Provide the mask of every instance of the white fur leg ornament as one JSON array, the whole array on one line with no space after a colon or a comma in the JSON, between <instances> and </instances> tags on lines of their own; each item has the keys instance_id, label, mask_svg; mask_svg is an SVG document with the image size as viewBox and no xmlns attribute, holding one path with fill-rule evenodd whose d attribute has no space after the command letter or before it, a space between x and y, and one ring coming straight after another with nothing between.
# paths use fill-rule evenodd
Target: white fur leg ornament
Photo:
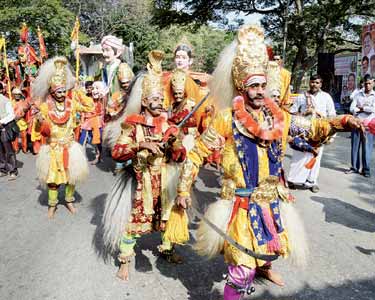
<instances>
[{"instance_id":1,"label":"white fur leg ornament","mask_svg":"<svg viewBox=\"0 0 375 300\"><path fill-rule=\"evenodd\" d=\"M286 229L288 233L288 238L290 246L291 251L289 259L291 264L302 268L306 267L309 253L309 249L307 239L303 222L300 217L298 212L293 203L285 203L284 201L280 201L281 216L283 224Z\"/></svg>"},{"instance_id":2,"label":"white fur leg ornament","mask_svg":"<svg viewBox=\"0 0 375 300\"><path fill-rule=\"evenodd\" d=\"M69 161L68 168L67 172L68 172L69 183L75 185L79 184L85 181L88 176L89 172L89 168L86 155L83 146L76 142L72 142L71 146L69 148Z\"/></svg>"},{"instance_id":3,"label":"white fur leg ornament","mask_svg":"<svg viewBox=\"0 0 375 300\"><path fill-rule=\"evenodd\" d=\"M208 258L212 258L219 254L222 251L224 243L224 239L218 234L208 225L202 220L200 222L198 230L197 229L196 243L193 247L196 252L202 256L207 256ZM232 212L234 201L226 200L219 200L209 206L204 216L224 232L227 232L227 228Z\"/></svg>"},{"instance_id":4,"label":"white fur leg ornament","mask_svg":"<svg viewBox=\"0 0 375 300\"><path fill-rule=\"evenodd\" d=\"M124 171L116 177L114 184L112 186L110 193L106 199L105 209L103 217L104 235L104 245L112 251L116 251L123 233L129 221L132 209L132 202L137 182L132 175Z\"/></svg>"},{"instance_id":5,"label":"white fur leg ornament","mask_svg":"<svg viewBox=\"0 0 375 300\"><path fill-rule=\"evenodd\" d=\"M39 181L41 185L45 186L48 177L50 164L50 147L47 145L42 145L38 154L36 161L37 176Z\"/></svg>"}]
</instances>

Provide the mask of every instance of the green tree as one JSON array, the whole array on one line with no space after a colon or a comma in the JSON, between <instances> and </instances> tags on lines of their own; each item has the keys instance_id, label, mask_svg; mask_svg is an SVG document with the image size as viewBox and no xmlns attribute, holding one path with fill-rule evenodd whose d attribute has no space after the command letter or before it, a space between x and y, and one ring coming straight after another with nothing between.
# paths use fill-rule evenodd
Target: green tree
<instances>
[{"instance_id":1,"label":"green tree","mask_svg":"<svg viewBox=\"0 0 375 300\"><path fill-rule=\"evenodd\" d=\"M212 28L208 26L195 27L189 26L172 26L168 28L161 29L154 25L152 12L153 10L153 1L149 0L134 1L128 0L108 0L99 2L92 0L64 0L63 3L66 8L77 13L81 21L81 31L90 36L92 42L99 43L104 35L112 34L122 38L125 44L134 43L134 67L135 71L143 68L147 62L147 55L150 50L159 49L165 51L166 55L164 62L165 69L169 69L173 68L173 49L183 36L186 36L194 48L194 62L193 69L199 71L210 72L214 67L215 61L219 53L229 40L225 31Z\"/></svg>"},{"instance_id":2,"label":"green tree","mask_svg":"<svg viewBox=\"0 0 375 300\"><path fill-rule=\"evenodd\" d=\"M319 0L315 1L307 0L201 0L155 0L154 20L162 27L168 26L172 23L194 24L196 26L213 21L225 25L229 23L226 15L230 12L242 12L248 15L254 13L263 14L262 24L266 30L267 35L271 38L276 49L281 50L284 36L285 27L288 33L287 40L287 63L292 71L292 79L294 86L298 88L305 73L316 65L318 53L325 52L360 51L360 38L361 24L367 18L375 18L375 1L341 0Z\"/></svg>"},{"instance_id":3,"label":"green tree","mask_svg":"<svg viewBox=\"0 0 375 300\"><path fill-rule=\"evenodd\" d=\"M50 0L48 1L40 0L20 1L12 0L3 0L0 7L0 31L6 34L8 49L15 49L19 44L19 31L22 23L24 22L28 25L30 33L30 42L38 49L36 36L37 26L41 28L44 36L47 49L50 56L58 54L62 54L67 55L71 52L70 47L70 34L74 24L75 17L73 13L67 9L63 7L60 0ZM82 42L88 41L82 35Z\"/></svg>"}]
</instances>

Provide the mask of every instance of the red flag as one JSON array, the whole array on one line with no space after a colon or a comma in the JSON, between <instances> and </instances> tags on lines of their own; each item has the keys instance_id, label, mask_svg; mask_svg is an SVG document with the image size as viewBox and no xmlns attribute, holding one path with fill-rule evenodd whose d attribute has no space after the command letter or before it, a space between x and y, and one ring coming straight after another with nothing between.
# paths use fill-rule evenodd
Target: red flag
<instances>
[{"instance_id":1,"label":"red flag","mask_svg":"<svg viewBox=\"0 0 375 300\"><path fill-rule=\"evenodd\" d=\"M44 38L40 29L38 25L38 36L39 44L40 54L41 58L48 58L48 56L45 43Z\"/></svg>"},{"instance_id":2,"label":"red flag","mask_svg":"<svg viewBox=\"0 0 375 300\"><path fill-rule=\"evenodd\" d=\"M22 27L20 31L20 38L23 43L27 43L28 41L28 28L25 22L24 24L23 22Z\"/></svg>"}]
</instances>

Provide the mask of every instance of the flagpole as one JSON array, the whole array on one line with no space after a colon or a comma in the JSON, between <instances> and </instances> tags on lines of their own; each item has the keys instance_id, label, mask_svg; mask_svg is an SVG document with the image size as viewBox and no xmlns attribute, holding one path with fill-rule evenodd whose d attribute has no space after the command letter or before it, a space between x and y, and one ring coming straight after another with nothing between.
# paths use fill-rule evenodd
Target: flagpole
<instances>
[{"instance_id":1,"label":"flagpole","mask_svg":"<svg viewBox=\"0 0 375 300\"><path fill-rule=\"evenodd\" d=\"M38 34L39 48L40 60L40 64L44 63L43 62L43 59L41 51L41 49L40 36L41 32L39 25L37 28Z\"/></svg>"},{"instance_id":2,"label":"flagpole","mask_svg":"<svg viewBox=\"0 0 375 300\"><path fill-rule=\"evenodd\" d=\"M6 74L8 82L7 81L8 93L9 99L12 100L11 92L11 88L9 72L8 64L7 60L6 43L5 37L6 36L2 35L3 43L3 47L4 59L3 59L6 71Z\"/></svg>"},{"instance_id":3,"label":"flagpole","mask_svg":"<svg viewBox=\"0 0 375 300\"><path fill-rule=\"evenodd\" d=\"M76 22L75 26L77 26L76 31L77 29L76 38L76 78L78 82L79 80L79 71L80 61L79 44L79 20L77 16L76 18Z\"/></svg>"}]
</instances>

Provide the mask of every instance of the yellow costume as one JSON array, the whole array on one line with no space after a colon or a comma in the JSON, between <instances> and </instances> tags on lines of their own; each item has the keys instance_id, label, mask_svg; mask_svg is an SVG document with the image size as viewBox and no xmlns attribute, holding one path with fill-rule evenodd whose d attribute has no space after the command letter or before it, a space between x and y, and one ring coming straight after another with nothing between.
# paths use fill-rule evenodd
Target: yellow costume
<instances>
[{"instance_id":1,"label":"yellow costume","mask_svg":"<svg viewBox=\"0 0 375 300\"><path fill-rule=\"evenodd\" d=\"M66 90L68 87L66 82L68 76L72 76L67 69L67 60L59 57L46 62L45 68L52 74L36 80L37 84L48 84L51 92L45 99L39 108L40 112L36 126L36 131L47 138L47 144L41 147L37 160L37 164L38 176L41 183L48 185L49 191L49 206L57 206L57 198L58 186L62 184L66 184L66 193L65 198L67 202L73 201L74 188L76 184L84 180L88 174L88 166L86 156L81 145L74 141L74 130L76 123L76 118L77 112L92 112L94 109L93 99L85 96L82 92L73 91L72 97L66 96L61 100L56 99L52 94L60 90Z\"/></svg>"},{"instance_id":2,"label":"yellow costume","mask_svg":"<svg viewBox=\"0 0 375 300\"><path fill-rule=\"evenodd\" d=\"M218 66L225 66L215 71L213 80L220 86L214 90L222 92L216 95L227 95L228 86L234 87L232 99L219 99L220 103L227 103L227 107L219 111L206 131L197 139L193 150L189 152L183 167L178 188L179 199L190 196L191 187L205 158L215 150L222 149L223 182L221 199L210 206L206 213L206 218L210 220L233 240L242 246L258 254L287 256L292 255L303 255L300 250L304 247L305 242L302 237L295 234L295 227L303 227L294 213L290 213L293 208L289 203L288 191L281 182L281 166L288 133L293 136L303 133L309 141L323 143L338 130L350 129L347 124L351 116L344 116L333 119L315 119L307 120L298 116L292 116L270 99L263 97L263 104L256 109L250 105L255 98L250 99L249 93L256 89L259 94L269 76L270 68L262 29L256 26L243 26L238 33L237 43L230 45L228 49L236 49L221 58L233 62L230 73L226 68L225 63L219 62ZM200 254L210 256L222 253L228 266L228 280L224 293L224 299L239 299L242 290L248 289L255 275L255 270L266 270L270 268L270 263L251 256L226 241L202 220L198 230L196 249ZM231 84L222 86L227 81ZM280 82L279 76L276 81Z\"/></svg>"}]
</instances>

